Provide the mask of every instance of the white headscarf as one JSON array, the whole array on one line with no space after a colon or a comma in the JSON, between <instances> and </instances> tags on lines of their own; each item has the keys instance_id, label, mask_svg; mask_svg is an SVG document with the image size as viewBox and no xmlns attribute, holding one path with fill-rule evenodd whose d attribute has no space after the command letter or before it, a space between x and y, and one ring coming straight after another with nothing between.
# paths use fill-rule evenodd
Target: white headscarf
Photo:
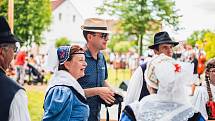
<instances>
[{"instance_id":1,"label":"white headscarf","mask_svg":"<svg viewBox=\"0 0 215 121\"><path fill-rule=\"evenodd\" d=\"M145 79L148 85L158 90L157 94L161 96L166 99L169 99L181 102L181 101L187 103L190 101L186 102L185 101L185 97L187 97L186 85L190 83L194 78L193 71L193 64L189 63L180 62L173 59L163 54L162 54L158 56L155 56L152 60L147 63L147 68L144 75L145 77Z\"/></svg>"},{"instance_id":2,"label":"white headscarf","mask_svg":"<svg viewBox=\"0 0 215 121\"><path fill-rule=\"evenodd\" d=\"M193 65L189 63L185 63L177 61L163 54L157 56L152 58L152 60L147 63L147 68L145 72L145 75L146 83L150 86L156 89L158 89L157 94L152 94L143 98L140 102L137 102L130 105L134 111L135 117L138 121L146 120L149 121L187 121L188 119L189 118L193 116L195 112L197 112L191 105L185 90L186 85L193 79Z\"/></svg>"}]
</instances>

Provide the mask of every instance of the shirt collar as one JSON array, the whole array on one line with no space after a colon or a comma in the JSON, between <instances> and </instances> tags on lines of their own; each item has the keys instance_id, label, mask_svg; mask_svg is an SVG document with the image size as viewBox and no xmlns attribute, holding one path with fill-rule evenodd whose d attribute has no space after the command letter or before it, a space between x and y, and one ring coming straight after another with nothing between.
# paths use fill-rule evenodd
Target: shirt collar
<instances>
[{"instance_id":1,"label":"shirt collar","mask_svg":"<svg viewBox=\"0 0 215 121\"><path fill-rule=\"evenodd\" d=\"M89 58L93 58L91 53L89 49L88 48L85 52L85 56ZM99 50L98 56L97 54L98 58L98 59L102 58L102 54Z\"/></svg>"}]
</instances>

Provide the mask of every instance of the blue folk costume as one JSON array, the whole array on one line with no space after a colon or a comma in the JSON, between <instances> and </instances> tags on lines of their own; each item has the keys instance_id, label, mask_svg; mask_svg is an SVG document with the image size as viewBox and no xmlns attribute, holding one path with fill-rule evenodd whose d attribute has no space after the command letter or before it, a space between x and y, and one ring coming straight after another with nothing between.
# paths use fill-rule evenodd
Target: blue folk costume
<instances>
[{"instance_id":1,"label":"blue folk costume","mask_svg":"<svg viewBox=\"0 0 215 121\"><path fill-rule=\"evenodd\" d=\"M50 68L48 69L53 68L52 71L55 71L53 76L49 82L48 88L47 89L45 98L44 103L44 114L43 121L87 121L89 116L89 107L86 102L86 98L83 89L74 77L68 72L64 70L62 70L56 71L56 67L57 63L63 64L69 57L70 50L70 46L65 46L63 47L62 47L57 50L57 54L59 61L54 60L50 61L48 61L49 63L52 67L48 67ZM50 56L57 56L55 55L54 55L50 54Z\"/></svg>"},{"instance_id":2,"label":"blue folk costume","mask_svg":"<svg viewBox=\"0 0 215 121\"><path fill-rule=\"evenodd\" d=\"M84 91L83 90L77 81L72 75L65 71L61 70L62 71L57 71L54 75L49 84L46 95L44 106L44 114L43 121L87 121L89 113L89 108L84 99L86 99L84 95ZM79 93L75 94L70 88L71 87L73 88ZM79 98L80 94L83 98Z\"/></svg>"}]
</instances>

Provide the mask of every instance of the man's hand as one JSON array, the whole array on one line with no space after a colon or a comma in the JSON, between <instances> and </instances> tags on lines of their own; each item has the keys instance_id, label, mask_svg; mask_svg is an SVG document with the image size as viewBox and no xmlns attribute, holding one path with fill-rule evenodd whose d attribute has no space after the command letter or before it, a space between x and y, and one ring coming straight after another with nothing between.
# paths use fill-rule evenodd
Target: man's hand
<instances>
[{"instance_id":1,"label":"man's hand","mask_svg":"<svg viewBox=\"0 0 215 121\"><path fill-rule=\"evenodd\" d=\"M98 90L98 94L102 100L103 99L107 104L111 104L114 103L115 100L114 96L114 92L108 87L99 87Z\"/></svg>"}]
</instances>

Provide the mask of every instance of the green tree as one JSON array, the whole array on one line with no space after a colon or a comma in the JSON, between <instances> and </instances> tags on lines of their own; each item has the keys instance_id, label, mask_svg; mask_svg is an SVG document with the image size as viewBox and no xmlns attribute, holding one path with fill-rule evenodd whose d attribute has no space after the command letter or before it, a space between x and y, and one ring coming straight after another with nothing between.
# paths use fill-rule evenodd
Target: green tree
<instances>
[{"instance_id":1,"label":"green tree","mask_svg":"<svg viewBox=\"0 0 215 121\"><path fill-rule=\"evenodd\" d=\"M121 41L117 43L115 47L114 45L114 52L123 53L128 52L129 48L131 48L131 45L129 41Z\"/></svg>"},{"instance_id":2,"label":"green tree","mask_svg":"<svg viewBox=\"0 0 215 121\"><path fill-rule=\"evenodd\" d=\"M197 41L203 41L204 37L207 32L209 32L209 30L201 30L197 31L194 31L190 36L189 38L188 36L187 43L193 46L194 47Z\"/></svg>"},{"instance_id":3,"label":"green tree","mask_svg":"<svg viewBox=\"0 0 215 121\"><path fill-rule=\"evenodd\" d=\"M121 34L115 34L115 35L111 37L111 41L108 42L108 47L109 49L110 47L111 51L115 51L114 50L115 45L121 41L126 41L127 40L127 36L125 36Z\"/></svg>"},{"instance_id":4,"label":"green tree","mask_svg":"<svg viewBox=\"0 0 215 121\"><path fill-rule=\"evenodd\" d=\"M209 59L215 57L215 52L214 54L215 47L215 43L214 45L215 41L215 33L213 32L208 32L206 33L205 34L204 38L205 42L204 40L205 43L203 43L204 45L204 51L205 49L207 59Z\"/></svg>"},{"instance_id":5,"label":"green tree","mask_svg":"<svg viewBox=\"0 0 215 121\"><path fill-rule=\"evenodd\" d=\"M215 50L215 33L209 30L200 30L198 31L194 31L188 39L187 42L193 46L196 44L198 45L199 49L204 49L204 50L206 53L207 60L211 58L215 57L214 48Z\"/></svg>"},{"instance_id":6,"label":"green tree","mask_svg":"<svg viewBox=\"0 0 215 121\"><path fill-rule=\"evenodd\" d=\"M24 45L30 45L34 42L39 45L43 43L42 36L41 36L43 31L47 29L51 22L51 7L50 0L14 0L14 34L16 34L21 40L21 44ZM2 0L0 6L0 11L1 11L0 15L2 15L7 16L8 4L8 0Z\"/></svg>"},{"instance_id":7,"label":"green tree","mask_svg":"<svg viewBox=\"0 0 215 121\"><path fill-rule=\"evenodd\" d=\"M104 2L102 6L97 8L98 13L101 14L107 13L110 15L114 15L119 17L120 22L118 23L119 25L122 29L124 34L130 36L135 35L139 45L139 54L142 55L142 44L143 36L148 32L152 32L157 31L161 28L161 24L164 23L169 25L173 25L176 29L179 22L179 17L181 17L177 14L177 10L175 8L175 2L174 2L170 0L104 0Z\"/></svg>"},{"instance_id":8,"label":"green tree","mask_svg":"<svg viewBox=\"0 0 215 121\"><path fill-rule=\"evenodd\" d=\"M55 43L55 47L57 48L61 46L66 46L71 45L71 41L65 37L64 37L57 39Z\"/></svg>"}]
</instances>

